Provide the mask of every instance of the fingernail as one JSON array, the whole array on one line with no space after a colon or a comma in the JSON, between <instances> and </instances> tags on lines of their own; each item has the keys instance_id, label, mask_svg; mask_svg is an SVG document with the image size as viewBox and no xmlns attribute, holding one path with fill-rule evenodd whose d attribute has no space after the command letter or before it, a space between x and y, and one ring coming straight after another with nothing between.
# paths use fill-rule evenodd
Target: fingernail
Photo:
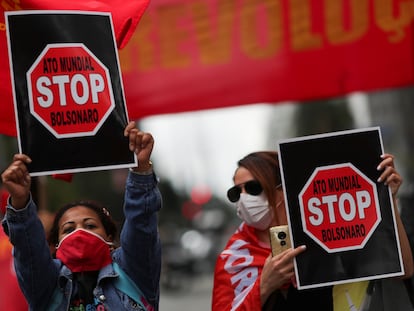
<instances>
[{"instance_id":1,"label":"fingernail","mask_svg":"<svg viewBox=\"0 0 414 311\"><path fill-rule=\"evenodd\" d=\"M377 180L377 182L381 182L382 180L380 176Z\"/></svg>"},{"instance_id":2,"label":"fingernail","mask_svg":"<svg viewBox=\"0 0 414 311\"><path fill-rule=\"evenodd\" d=\"M381 170L381 165L378 165L377 168L377 170Z\"/></svg>"}]
</instances>

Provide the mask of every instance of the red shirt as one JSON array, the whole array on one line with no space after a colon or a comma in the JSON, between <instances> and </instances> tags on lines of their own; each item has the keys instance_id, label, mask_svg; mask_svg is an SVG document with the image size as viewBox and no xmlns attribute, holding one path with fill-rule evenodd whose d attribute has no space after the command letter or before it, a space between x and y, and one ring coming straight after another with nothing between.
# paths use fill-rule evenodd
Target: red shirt
<instances>
[{"instance_id":1,"label":"red shirt","mask_svg":"<svg viewBox=\"0 0 414 311\"><path fill-rule=\"evenodd\" d=\"M222 311L231 310L261 310L260 289L260 277L264 263L271 252L271 248L260 245L253 228L248 226L243 223L229 240L225 248L220 254L217 259L214 276L214 284L212 300L212 310L218 310Z\"/></svg>"}]
</instances>

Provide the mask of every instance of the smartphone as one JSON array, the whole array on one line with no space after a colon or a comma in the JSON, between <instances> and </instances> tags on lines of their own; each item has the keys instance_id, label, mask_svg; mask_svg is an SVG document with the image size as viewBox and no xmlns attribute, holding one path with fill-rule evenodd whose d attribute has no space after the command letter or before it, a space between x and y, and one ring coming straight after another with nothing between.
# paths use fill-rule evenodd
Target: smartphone
<instances>
[{"instance_id":1,"label":"smartphone","mask_svg":"<svg viewBox=\"0 0 414 311\"><path fill-rule=\"evenodd\" d=\"M276 226L269 228L271 246L272 252L272 256L274 256L282 252L287 249L291 248L290 238L289 233L289 229L287 225L284 225L280 226Z\"/></svg>"}]
</instances>

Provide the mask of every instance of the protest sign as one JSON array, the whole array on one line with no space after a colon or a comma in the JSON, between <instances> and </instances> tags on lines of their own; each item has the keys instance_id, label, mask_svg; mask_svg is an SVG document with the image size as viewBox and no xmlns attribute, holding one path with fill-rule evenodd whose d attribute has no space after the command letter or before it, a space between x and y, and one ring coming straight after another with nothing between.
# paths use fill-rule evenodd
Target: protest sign
<instances>
[{"instance_id":1,"label":"protest sign","mask_svg":"<svg viewBox=\"0 0 414 311\"><path fill-rule=\"evenodd\" d=\"M295 270L299 289L317 287L403 275L402 260L391 194L387 185L376 182L381 173L377 169L383 150L379 126L365 129L345 131L289 139L278 142L283 185L285 192L285 200L291 236L295 247L303 244L307 246L307 250L295 259Z\"/></svg>"},{"instance_id":2,"label":"protest sign","mask_svg":"<svg viewBox=\"0 0 414 311\"><path fill-rule=\"evenodd\" d=\"M128 121L123 88L111 16L109 13L69 11L17 11L6 13L8 43L18 134L19 151L31 157L32 163L28 166L32 176L129 167L136 164L135 155L128 150L128 140L122 133Z\"/></svg>"}]
</instances>

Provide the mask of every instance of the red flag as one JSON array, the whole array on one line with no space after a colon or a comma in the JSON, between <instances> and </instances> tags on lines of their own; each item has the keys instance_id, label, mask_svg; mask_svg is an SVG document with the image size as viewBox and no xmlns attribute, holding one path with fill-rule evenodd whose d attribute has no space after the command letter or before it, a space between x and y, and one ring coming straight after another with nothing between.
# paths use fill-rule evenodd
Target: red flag
<instances>
[{"instance_id":1,"label":"red flag","mask_svg":"<svg viewBox=\"0 0 414 311\"><path fill-rule=\"evenodd\" d=\"M412 18L412 1L389 0L381 1L339 1L305 0L278 1L272 0L251 1L187 0L160 0L151 2L145 15L127 47L120 52L121 65L129 114L134 119L152 115L256 103L270 103L324 99L335 96L341 96L354 91L367 91L411 85L414 81Z\"/></svg>"},{"instance_id":2,"label":"red flag","mask_svg":"<svg viewBox=\"0 0 414 311\"><path fill-rule=\"evenodd\" d=\"M77 10L107 12L111 12L117 44L120 49L125 46L132 35L138 23L149 3L149 0L132 0L128 1L120 0L102 0L98 1L86 0L61 0L57 1L51 0L3 0L0 4L0 99L0 133L12 136L16 136L17 133L15 123L15 118L9 67L9 61L7 49L4 12L12 10Z\"/></svg>"},{"instance_id":3,"label":"red flag","mask_svg":"<svg viewBox=\"0 0 414 311\"><path fill-rule=\"evenodd\" d=\"M283 1L266 0L256 1L201 0L159 0L151 2L140 24L127 45L120 53L126 100L130 119L137 119L144 116L266 102L303 101L341 96L354 91L368 91L412 85L414 81L412 20L412 1L389 0L377 1L350 1L299 0ZM3 100L0 107L0 133L13 129L14 115L10 106L4 107Z\"/></svg>"},{"instance_id":4,"label":"red flag","mask_svg":"<svg viewBox=\"0 0 414 311\"><path fill-rule=\"evenodd\" d=\"M149 0L132 0L128 1L122 0L61 0L57 1L51 0L20 0L20 8L26 10L81 10L103 12L110 12L112 15L116 40L118 48L123 48L131 37L138 23L149 3Z\"/></svg>"}]
</instances>

